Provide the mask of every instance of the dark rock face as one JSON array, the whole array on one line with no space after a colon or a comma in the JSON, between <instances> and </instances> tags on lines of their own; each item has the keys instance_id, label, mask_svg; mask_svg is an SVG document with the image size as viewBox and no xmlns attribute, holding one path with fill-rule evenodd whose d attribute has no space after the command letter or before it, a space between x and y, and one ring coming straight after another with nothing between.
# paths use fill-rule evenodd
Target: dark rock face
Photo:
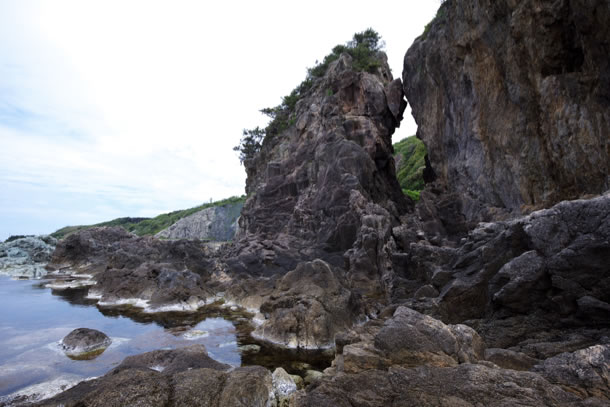
<instances>
[{"instance_id":1,"label":"dark rock face","mask_svg":"<svg viewBox=\"0 0 610 407\"><path fill-rule=\"evenodd\" d=\"M61 343L62 347L67 354L78 356L78 355L104 349L108 347L113 342L107 335L100 331L94 329L84 328L78 328L69 333L67 336L62 339Z\"/></svg>"},{"instance_id":2,"label":"dark rock face","mask_svg":"<svg viewBox=\"0 0 610 407\"><path fill-rule=\"evenodd\" d=\"M112 303L141 300L151 306L174 305L189 309L197 308L213 295L204 284L212 264L200 241L194 240L162 241L149 237L138 237L127 232L118 226L89 229L72 234L59 243L48 268L60 268L69 267L78 271L93 274L93 278L97 283L92 290L100 298L102 303Z\"/></svg>"},{"instance_id":3,"label":"dark rock face","mask_svg":"<svg viewBox=\"0 0 610 407\"><path fill-rule=\"evenodd\" d=\"M256 159L246 163L248 177L246 189L250 196L243 209L236 244L227 261L231 269L267 275L275 273L283 274L293 269L301 262L320 258L335 266L344 266L345 261L349 261L351 285L357 291L381 293L380 270L384 271L383 248L390 234L378 234L378 228L388 230L411 205L404 197L396 180L392 152L391 136L400 120L405 106L399 79L392 81L384 55L380 55L382 66L376 74L353 71L350 56L342 55L340 59L330 65L327 74L316 83L310 93L296 105L296 123L280 135L266 140ZM355 250L344 259L343 255L349 249Z\"/></svg>"},{"instance_id":4,"label":"dark rock face","mask_svg":"<svg viewBox=\"0 0 610 407\"><path fill-rule=\"evenodd\" d=\"M610 18L610 10L606 0L516 1L503 0L490 2L478 0L465 4L456 0L447 0L441 7L428 32L417 39L405 55L403 76L404 90L418 125L418 137L425 142L429 156L429 181L435 180L437 190L455 198L454 216L463 216L467 222L485 221L549 206L563 200L601 193L609 188L610 160L610 62L610 29L606 23Z\"/></svg>"},{"instance_id":5,"label":"dark rock face","mask_svg":"<svg viewBox=\"0 0 610 407\"><path fill-rule=\"evenodd\" d=\"M513 221L482 224L471 232L458 248L442 248L423 243L412 244L407 275L414 279L413 286L429 284L439 291L438 297L409 299L408 303L416 309L435 315L446 322L459 323L466 321L482 335L489 346L503 348L516 346L531 357L544 359L554 354L594 344L610 331L610 299L609 295L610 271L610 193L593 199L563 202L553 207ZM558 333L552 330L562 330L565 341L572 342L567 333L571 330L577 331L582 338L576 348L559 346L554 353L541 347L536 350L531 337L541 343L558 341Z\"/></svg>"}]
</instances>

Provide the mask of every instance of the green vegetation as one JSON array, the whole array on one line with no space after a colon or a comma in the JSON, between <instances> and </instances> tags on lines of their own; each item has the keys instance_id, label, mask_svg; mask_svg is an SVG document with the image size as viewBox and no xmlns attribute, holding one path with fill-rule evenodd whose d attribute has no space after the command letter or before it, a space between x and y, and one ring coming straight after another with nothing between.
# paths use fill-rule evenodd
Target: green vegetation
<instances>
[{"instance_id":1,"label":"green vegetation","mask_svg":"<svg viewBox=\"0 0 610 407\"><path fill-rule=\"evenodd\" d=\"M378 56L384 45L380 35L373 29L369 28L364 31L354 34L352 40L346 43L335 46L330 53L320 62L316 61L316 65L307 69L306 78L288 95L282 98L282 103L275 107L261 109L262 113L270 117L270 121L265 129L256 128L249 130L244 129L239 145L232 148L240 153L240 159L242 163L246 160L254 157L262 147L262 143L273 138L295 124L296 120L295 112L297 103L313 86L316 80L325 75L331 63L337 60L343 52L352 56L352 66L354 70L372 73L382 64ZM327 91L327 95L333 94ZM255 135L255 139L251 138Z\"/></svg>"},{"instance_id":2,"label":"green vegetation","mask_svg":"<svg viewBox=\"0 0 610 407\"><path fill-rule=\"evenodd\" d=\"M159 215L153 218L118 218L113 220L92 225L74 226L69 226L62 228L51 234L54 238L61 239L77 231L94 227L109 226L118 226L122 227L128 231L140 236L149 235L153 235L170 226L179 220L194 213L206 208L220 206L242 202L245 202L246 196L232 197L219 201L203 204L199 206L183 210L179 210L164 214Z\"/></svg>"},{"instance_id":3,"label":"green vegetation","mask_svg":"<svg viewBox=\"0 0 610 407\"><path fill-rule=\"evenodd\" d=\"M393 145L395 152L395 158L397 165L397 177L404 194L408 196L415 201L419 200L420 191L424 189L423 173L425 166L425 157L427 153L425 146L422 141L413 136L404 139L398 142Z\"/></svg>"},{"instance_id":4,"label":"green vegetation","mask_svg":"<svg viewBox=\"0 0 610 407\"><path fill-rule=\"evenodd\" d=\"M428 33L430 28L435 21L440 21L444 19L446 15L446 7L443 6L446 2L445 0L441 0L441 5L437 11L437 12L434 18L425 26L424 31L422 35L425 38Z\"/></svg>"}]
</instances>

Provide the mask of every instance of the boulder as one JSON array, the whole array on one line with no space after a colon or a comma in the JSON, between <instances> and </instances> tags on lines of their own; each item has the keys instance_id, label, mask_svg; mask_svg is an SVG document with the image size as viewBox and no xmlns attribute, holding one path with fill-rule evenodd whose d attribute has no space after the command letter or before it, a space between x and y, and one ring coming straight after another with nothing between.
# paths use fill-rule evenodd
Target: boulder
<instances>
[{"instance_id":1,"label":"boulder","mask_svg":"<svg viewBox=\"0 0 610 407\"><path fill-rule=\"evenodd\" d=\"M61 345L65 353L71 357L78 358L84 358L88 359L96 357L104 351L107 347L111 345L112 341L107 335L100 331L94 329L84 328L79 328L72 331L61 340Z\"/></svg>"}]
</instances>

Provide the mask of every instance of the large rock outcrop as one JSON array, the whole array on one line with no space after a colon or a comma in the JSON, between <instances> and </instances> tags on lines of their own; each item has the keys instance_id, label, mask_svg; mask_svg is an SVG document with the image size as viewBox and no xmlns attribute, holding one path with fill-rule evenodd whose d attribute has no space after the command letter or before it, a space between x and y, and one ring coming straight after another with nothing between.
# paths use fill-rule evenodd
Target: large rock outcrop
<instances>
[{"instance_id":1,"label":"large rock outcrop","mask_svg":"<svg viewBox=\"0 0 610 407\"><path fill-rule=\"evenodd\" d=\"M156 237L168 239L195 239L215 241L229 241L233 239L236 232L238 219L244 202L236 202L204 209L181 219L172 225L156 234Z\"/></svg>"},{"instance_id":2,"label":"large rock outcrop","mask_svg":"<svg viewBox=\"0 0 610 407\"><path fill-rule=\"evenodd\" d=\"M610 27L610 8L606 0L563 0L557 1L527 0L471 1L446 0L423 35L416 40L405 56L403 76L405 93L418 126L418 136L427 146L429 163L426 180L435 182L436 192L450 196L454 203L444 215L444 221L451 222L453 217L460 216L468 223L495 219L549 206L560 201L603 192L610 187Z\"/></svg>"},{"instance_id":3,"label":"large rock outcrop","mask_svg":"<svg viewBox=\"0 0 610 407\"><path fill-rule=\"evenodd\" d=\"M396 179L392 150L391 136L400 121L405 106L400 79L392 80L385 55L379 53L380 67L375 74L353 70L351 56L344 54L330 65L324 77L317 80L311 90L297 103L293 125L279 135L267 138L255 159L246 162L248 199L243 209L235 247L227 256L227 262L232 270L264 275L283 274L296 268L298 263L319 258L332 265L348 269L349 288L359 293L384 296L384 274L391 265L387 253L391 238L391 227L398 224L400 215L412 205L403 195Z\"/></svg>"},{"instance_id":4,"label":"large rock outcrop","mask_svg":"<svg viewBox=\"0 0 610 407\"><path fill-rule=\"evenodd\" d=\"M138 237L119 227L102 227L83 230L70 235L59 243L48 266L52 270L85 273L91 275L95 285L90 291L90 296L99 298L102 305L127 304L155 308L170 306L177 310L194 310L208 302L214 296L204 283L208 280L212 263L208 252L199 240L177 240L165 241L150 237Z\"/></svg>"},{"instance_id":5,"label":"large rock outcrop","mask_svg":"<svg viewBox=\"0 0 610 407\"><path fill-rule=\"evenodd\" d=\"M537 358L546 358L560 352L569 351L596 344L610 333L610 193L593 199L568 201L515 220L480 224L463 239L458 248L434 246L425 241L411 244L406 268L403 275L413 289L396 292L395 301L407 301L412 307L438 317L448 323L462 323L466 321L482 335L491 347L507 348L511 347ZM421 287L429 287L429 292L421 295Z\"/></svg>"}]
</instances>

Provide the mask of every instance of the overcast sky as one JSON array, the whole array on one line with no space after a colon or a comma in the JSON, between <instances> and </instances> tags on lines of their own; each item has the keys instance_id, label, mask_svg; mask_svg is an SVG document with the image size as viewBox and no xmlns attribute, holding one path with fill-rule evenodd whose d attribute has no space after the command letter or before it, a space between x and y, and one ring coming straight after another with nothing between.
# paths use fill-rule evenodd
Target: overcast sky
<instances>
[{"instance_id":1,"label":"overcast sky","mask_svg":"<svg viewBox=\"0 0 610 407\"><path fill-rule=\"evenodd\" d=\"M404 53L434 15L440 3L436 0L416 1L219 1L83 0L63 1L0 0L0 240L12 234L47 234L65 225L94 223L124 216L150 216L244 193L245 172L232 148L238 143L242 129L266 124L266 119L257 110L276 105L305 77L306 69L325 56L334 45L348 41L355 32L371 27L381 33L395 78L401 76ZM409 114L393 141L415 133L415 125Z\"/></svg>"}]
</instances>

